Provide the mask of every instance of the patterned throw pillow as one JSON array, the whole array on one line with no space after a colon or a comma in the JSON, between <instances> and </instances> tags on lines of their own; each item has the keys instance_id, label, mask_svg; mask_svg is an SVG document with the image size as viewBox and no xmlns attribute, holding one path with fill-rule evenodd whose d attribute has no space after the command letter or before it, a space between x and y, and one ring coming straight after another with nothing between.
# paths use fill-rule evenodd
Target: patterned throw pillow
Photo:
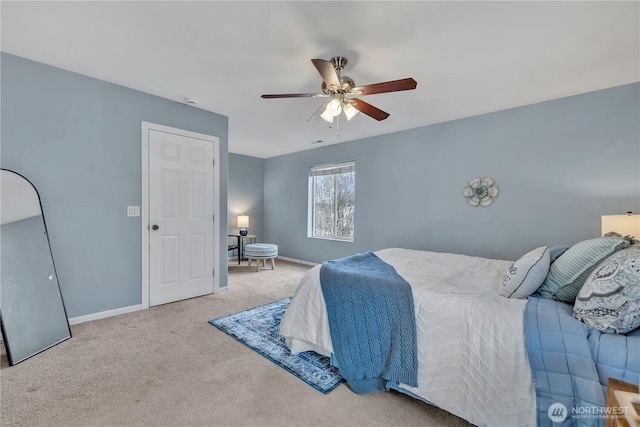
<instances>
[{"instance_id":1,"label":"patterned throw pillow","mask_svg":"<svg viewBox=\"0 0 640 427\"><path fill-rule=\"evenodd\" d=\"M501 295L508 298L525 299L535 292L543 282L549 269L550 263L550 252L547 246L543 246L535 249L524 255L511 266L503 278Z\"/></svg>"},{"instance_id":2,"label":"patterned throw pillow","mask_svg":"<svg viewBox=\"0 0 640 427\"><path fill-rule=\"evenodd\" d=\"M610 237L601 237L582 241L572 246L557 259L551 266L545 280L538 290L542 297L571 304L573 304L579 291L582 287L590 273L606 258L617 251L629 246L630 242L624 238Z\"/></svg>"},{"instance_id":3,"label":"patterned throw pillow","mask_svg":"<svg viewBox=\"0 0 640 427\"><path fill-rule=\"evenodd\" d=\"M573 316L603 332L624 334L640 327L640 245L633 245L612 255L593 271L580 291L574 304Z\"/></svg>"}]
</instances>

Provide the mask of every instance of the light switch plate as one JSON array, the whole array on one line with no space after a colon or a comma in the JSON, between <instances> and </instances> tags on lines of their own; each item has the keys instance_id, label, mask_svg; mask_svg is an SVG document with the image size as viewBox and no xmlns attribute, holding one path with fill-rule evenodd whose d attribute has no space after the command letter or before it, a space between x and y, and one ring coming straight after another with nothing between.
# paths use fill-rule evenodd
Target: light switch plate
<instances>
[{"instance_id":1,"label":"light switch plate","mask_svg":"<svg viewBox=\"0 0 640 427\"><path fill-rule=\"evenodd\" d=\"M140 207L138 206L127 206L127 216L130 217L139 217L140 215Z\"/></svg>"}]
</instances>

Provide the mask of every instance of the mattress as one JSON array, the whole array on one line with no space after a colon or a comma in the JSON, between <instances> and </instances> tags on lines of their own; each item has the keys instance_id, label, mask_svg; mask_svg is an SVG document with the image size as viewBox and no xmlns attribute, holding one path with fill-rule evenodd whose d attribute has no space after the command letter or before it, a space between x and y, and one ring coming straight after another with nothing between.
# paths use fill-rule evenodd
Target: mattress
<instances>
[{"instance_id":1,"label":"mattress","mask_svg":"<svg viewBox=\"0 0 640 427\"><path fill-rule=\"evenodd\" d=\"M418 388L400 384L399 390L437 406L476 425L501 426L534 426L536 422L535 392L525 346L523 315L527 300L508 299L499 295L502 277L513 262L454 254L391 248L375 252L377 256L390 265L411 285L416 317L418 356ZM296 291L289 306L282 319L280 333L293 353L312 350L329 357L333 351L326 309L319 279L320 266L316 266L306 273Z\"/></svg>"}]
</instances>

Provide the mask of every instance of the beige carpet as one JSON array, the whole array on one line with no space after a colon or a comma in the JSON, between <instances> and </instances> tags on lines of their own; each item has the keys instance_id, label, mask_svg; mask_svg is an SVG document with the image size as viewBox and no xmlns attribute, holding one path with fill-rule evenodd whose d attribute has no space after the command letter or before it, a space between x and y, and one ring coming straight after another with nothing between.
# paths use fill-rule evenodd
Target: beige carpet
<instances>
[{"instance_id":1,"label":"beige carpet","mask_svg":"<svg viewBox=\"0 0 640 427\"><path fill-rule=\"evenodd\" d=\"M72 326L73 338L10 368L3 347L0 374L1 426L359 426L467 426L466 422L434 407L396 392L385 392L362 396L354 394L344 383L325 396L257 353L209 324L208 320L292 295L300 278L309 267L277 260L275 270L266 269L259 272L231 263L229 270L229 292L196 298L119 316Z\"/></svg>"}]
</instances>

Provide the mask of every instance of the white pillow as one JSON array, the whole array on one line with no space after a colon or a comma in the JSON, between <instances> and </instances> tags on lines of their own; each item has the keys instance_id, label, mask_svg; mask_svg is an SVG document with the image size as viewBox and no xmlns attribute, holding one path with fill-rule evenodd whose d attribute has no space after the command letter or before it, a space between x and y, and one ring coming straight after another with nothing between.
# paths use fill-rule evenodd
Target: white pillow
<instances>
[{"instance_id":1,"label":"white pillow","mask_svg":"<svg viewBox=\"0 0 640 427\"><path fill-rule=\"evenodd\" d=\"M503 278L501 295L508 298L525 299L535 292L539 288L546 278L550 265L550 258L549 251L547 246L542 246L531 251L524 255L511 266Z\"/></svg>"}]
</instances>

